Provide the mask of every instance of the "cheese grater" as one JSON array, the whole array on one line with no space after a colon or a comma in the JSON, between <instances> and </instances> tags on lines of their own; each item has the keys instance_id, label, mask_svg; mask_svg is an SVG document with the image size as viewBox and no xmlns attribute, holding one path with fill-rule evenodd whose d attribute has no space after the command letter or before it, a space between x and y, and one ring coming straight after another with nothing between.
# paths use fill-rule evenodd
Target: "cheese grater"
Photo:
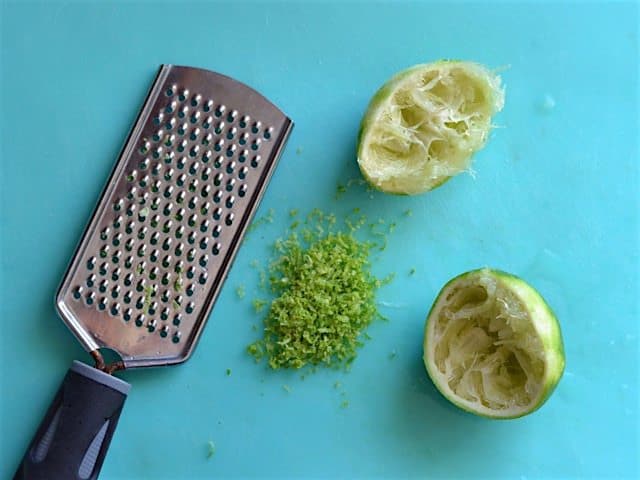
<instances>
[{"instance_id":1,"label":"cheese grater","mask_svg":"<svg viewBox=\"0 0 640 480\"><path fill-rule=\"evenodd\" d=\"M55 300L58 313L95 362L95 368L74 362L27 451L15 479L97 479L130 385L110 374L119 369L175 364L187 360L194 349L242 239L293 126L291 120L256 91L224 75L189 67L162 65L65 274ZM100 350L109 348L119 354L120 360L106 365Z\"/></svg>"}]
</instances>

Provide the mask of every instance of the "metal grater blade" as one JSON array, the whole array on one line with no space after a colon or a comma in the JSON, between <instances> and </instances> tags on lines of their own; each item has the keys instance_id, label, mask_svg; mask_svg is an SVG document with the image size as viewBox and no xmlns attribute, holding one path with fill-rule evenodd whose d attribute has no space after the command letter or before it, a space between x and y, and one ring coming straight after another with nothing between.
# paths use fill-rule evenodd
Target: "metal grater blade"
<instances>
[{"instance_id":1,"label":"metal grater blade","mask_svg":"<svg viewBox=\"0 0 640 480\"><path fill-rule=\"evenodd\" d=\"M256 91L228 77L209 71L187 67L162 65L66 272L56 298L56 305L60 315L88 352L107 347L118 352L127 368L178 363L186 360L194 349L247 227L255 211L293 125L285 115Z\"/></svg>"}]
</instances>

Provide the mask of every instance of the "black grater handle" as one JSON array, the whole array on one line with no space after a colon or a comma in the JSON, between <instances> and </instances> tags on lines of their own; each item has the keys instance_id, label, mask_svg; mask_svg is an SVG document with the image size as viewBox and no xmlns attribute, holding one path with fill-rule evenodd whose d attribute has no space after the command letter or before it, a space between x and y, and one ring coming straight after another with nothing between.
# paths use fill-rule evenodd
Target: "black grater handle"
<instances>
[{"instance_id":1,"label":"black grater handle","mask_svg":"<svg viewBox=\"0 0 640 480\"><path fill-rule=\"evenodd\" d=\"M131 384L79 362L74 361L29 446L15 475L13 480L93 480L97 479Z\"/></svg>"}]
</instances>

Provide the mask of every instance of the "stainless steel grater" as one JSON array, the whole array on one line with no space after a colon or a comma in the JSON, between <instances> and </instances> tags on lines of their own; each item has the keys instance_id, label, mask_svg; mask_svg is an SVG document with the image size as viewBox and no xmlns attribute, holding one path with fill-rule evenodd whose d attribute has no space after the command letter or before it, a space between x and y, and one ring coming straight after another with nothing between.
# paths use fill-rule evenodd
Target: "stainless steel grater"
<instances>
[{"instance_id":1,"label":"stainless steel grater","mask_svg":"<svg viewBox=\"0 0 640 480\"><path fill-rule=\"evenodd\" d=\"M118 369L179 363L186 360L193 351L248 225L256 209L293 125L290 119L256 91L226 76L196 68L162 65L67 270L56 297L56 306L60 315L83 346L95 359L97 368L83 378L113 389L116 379L108 374ZM57 420L65 411L64 399L54 402L25 457L15 478L96 478L126 394L122 387L118 413L103 417L85 437L95 443L101 428L105 431L97 445L90 448L80 442L85 455L76 454L70 467L36 459L45 448L50 454L56 441ZM91 449L95 458L89 477L78 474L80 463ZM105 366L100 350L103 346L119 353L122 360ZM83 376L84 368L72 368L68 375ZM39 466L46 465L45 473L38 476ZM96 399L89 387L88 400ZM103 418L113 419L107 428ZM54 468L60 468L60 474L52 474Z\"/></svg>"}]
</instances>

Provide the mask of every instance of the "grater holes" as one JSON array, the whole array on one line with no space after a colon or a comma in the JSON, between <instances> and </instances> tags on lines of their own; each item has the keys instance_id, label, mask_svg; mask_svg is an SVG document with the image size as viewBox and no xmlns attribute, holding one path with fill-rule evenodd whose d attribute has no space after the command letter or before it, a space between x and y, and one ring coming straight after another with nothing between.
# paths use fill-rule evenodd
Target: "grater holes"
<instances>
[{"instance_id":1,"label":"grater holes","mask_svg":"<svg viewBox=\"0 0 640 480\"><path fill-rule=\"evenodd\" d=\"M158 131L153 134L152 139L154 142L158 142L163 137L164 131L161 129L158 130Z\"/></svg>"},{"instance_id":2,"label":"grater holes","mask_svg":"<svg viewBox=\"0 0 640 480\"><path fill-rule=\"evenodd\" d=\"M90 257L87 261L87 269L89 270L93 270L95 267L96 262L96 258L94 257Z\"/></svg>"},{"instance_id":3,"label":"grater holes","mask_svg":"<svg viewBox=\"0 0 640 480\"><path fill-rule=\"evenodd\" d=\"M171 118L171 119L167 121L164 125L164 128L169 131L173 130L176 124L176 122L175 118Z\"/></svg>"},{"instance_id":4,"label":"grater holes","mask_svg":"<svg viewBox=\"0 0 640 480\"><path fill-rule=\"evenodd\" d=\"M246 166L244 166L239 170L238 177L239 179L244 180L246 177L249 170Z\"/></svg>"},{"instance_id":5,"label":"grater holes","mask_svg":"<svg viewBox=\"0 0 640 480\"><path fill-rule=\"evenodd\" d=\"M119 263L121 255L121 252L118 250L116 250L113 254L111 258L112 263L117 264Z\"/></svg>"},{"instance_id":6,"label":"grater holes","mask_svg":"<svg viewBox=\"0 0 640 480\"><path fill-rule=\"evenodd\" d=\"M200 249L202 250L206 250L208 246L209 241L208 238L204 237L200 240L199 245Z\"/></svg>"},{"instance_id":7,"label":"grater holes","mask_svg":"<svg viewBox=\"0 0 640 480\"><path fill-rule=\"evenodd\" d=\"M121 273L121 269L118 267L116 267L112 273L112 275L111 277L113 281L118 281L120 277Z\"/></svg>"},{"instance_id":8,"label":"grater holes","mask_svg":"<svg viewBox=\"0 0 640 480\"><path fill-rule=\"evenodd\" d=\"M166 170L164 174L164 178L166 181L170 181L172 178L175 172L175 170L174 169L170 167L170 168Z\"/></svg>"},{"instance_id":9,"label":"grater holes","mask_svg":"<svg viewBox=\"0 0 640 480\"><path fill-rule=\"evenodd\" d=\"M185 213L185 209L183 208L179 208L176 212L175 216L174 216L176 221L182 221L182 220L184 217ZM183 196L182 198L184 198Z\"/></svg>"},{"instance_id":10,"label":"grater holes","mask_svg":"<svg viewBox=\"0 0 640 480\"><path fill-rule=\"evenodd\" d=\"M227 192L229 192L233 191L236 181L235 179L231 178L227 180L225 188Z\"/></svg>"},{"instance_id":11,"label":"grater holes","mask_svg":"<svg viewBox=\"0 0 640 480\"><path fill-rule=\"evenodd\" d=\"M263 133L263 137L267 140L270 140L272 137L273 133L273 129L274 128L270 127L266 129L265 129Z\"/></svg>"},{"instance_id":12,"label":"grater holes","mask_svg":"<svg viewBox=\"0 0 640 480\"><path fill-rule=\"evenodd\" d=\"M147 323L147 329L150 333L154 332L157 324L157 322L154 318Z\"/></svg>"},{"instance_id":13,"label":"grater holes","mask_svg":"<svg viewBox=\"0 0 640 480\"><path fill-rule=\"evenodd\" d=\"M133 296L132 292L130 291L126 291L123 297L123 302L126 304L130 304L132 300ZM131 311L131 309L128 310Z\"/></svg>"},{"instance_id":14,"label":"grater holes","mask_svg":"<svg viewBox=\"0 0 640 480\"><path fill-rule=\"evenodd\" d=\"M179 187L183 187L187 177L186 174L183 173L178 176L176 180L176 185Z\"/></svg>"},{"instance_id":15,"label":"grater holes","mask_svg":"<svg viewBox=\"0 0 640 480\"><path fill-rule=\"evenodd\" d=\"M139 162L138 166L140 170L145 170L149 168L150 164L150 159L146 158Z\"/></svg>"},{"instance_id":16,"label":"grater holes","mask_svg":"<svg viewBox=\"0 0 640 480\"><path fill-rule=\"evenodd\" d=\"M244 197L246 195L248 188L249 187L245 184L241 184L238 190L238 194L240 197Z\"/></svg>"},{"instance_id":17,"label":"grater holes","mask_svg":"<svg viewBox=\"0 0 640 480\"><path fill-rule=\"evenodd\" d=\"M255 121L257 122L254 122L251 128L251 131L253 134L257 134L260 130L262 123L259 121Z\"/></svg>"},{"instance_id":18,"label":"grater holes","mask_svg":"<svg viewBox=\"0 0 640 480\"><path fill-rule=\"evenodd\" d=\"M165 113L170 114L174 112L176 110L177 106L177 102L175 101L171 101L165 108Z\"/></svg>"},{"instance_id":19,"label":"grater holes","mask_svg":"<svg viewBox=\"0 0 640 480\"><path fill-rule=\"evenodd\" d=\"M111 316L118 316L120 313L121 308L119 303L116 302L111 305L110 311L109 311Z\"/></svg>"},{"instance_id":20,"label":"grater holes","mask_svg":"<svg viewBox=\"0 0 640 480\"><path fill-rule=\"evenodd\" d=\"M145 315L141 313L136 317L135 324L136 326L141 327L144 323L145 319Z\"/></svg>"},{"instance_id":21,"label":"grater holes","mask_svg":"<svg viewBox=\"0 0 640 480\"><path fill-rule=\"evenodd\" d=\"M218 220L221 218L222 214L222 208L218 207L214 210L213 214L213 218L216 220Z\"/></svg>"},{"instance_id":22,"label":"grater holes","mask_svg":"<svg viewBox=\"0 0 640 480\"><path fill-rule=\"evenodd\" d=\"M261 141L259 140L261 139L254 139L254 140L251 145L251 149L254 151L256 151L259 149Z\"/></svg>"},{"instance_id":23,"label":"grater holes","mask_svg":"<svg viewBox=\"0 0 640 480\"><path fill-rule=\"evenodd\" d=\"M217 255L220 253L221 249L221 244L218 242L213 245L212 250L213 255Z\"/></svg>"},{"instance_id":24,"label":"grater holes","mask_svg":"<svg viewBox=\"0 0 640 480\"><path fill-rule=\"evenodd\" d=\"M249 154L248 150L244 149L240 154L238 158L239 162L244 163L247 159L249 155Z\"/></svg>"},{"instance_id":25,"label":"grater holes","mask_svg":"<svg viewBox=\"0 0 640 480\"><path fill-rule=\"evenodd\" d=\"M87 305L93 305L95 302L97 295L94 293L96 292L88 292L85 296L85 301Z\"/></svg>"},{"instance_id":26,"label":"grater holes","mask_svg":"<svg viewBox=\"0 0 640 480\"><path fill-rule=\"evenodd\" d=\"M164 146L168 147L172 147L174 143L176 138L175 135L171 134L172 135L166 134L163 142Z\"/></svg>"},{"instance_id":27,"label":"grater holes","mask_svg":"<svg viewBox=\"0 0 640 480\"><path fill-rule=\"evenodd\" d=\"M101 264L101 265L99 268L99 273L104 276L105 275L106 275L109 269L109 264L105 262Z\"/></svg>"},{"instance_id":28,"label":"grater holes","mask_svg":"<svg viewBox=\"0 0 640 480\"><path fill-rule=\"evenodd\" d=\"M185 167L187 160L185 157L181 157L178 161L176 165L179 170L181 170Z\"/></svg>"},{"instance_id":29,"label":"grater holes","mask_svg":"<svg viewBox=\"0 0 640 480\"><path fill-rule=\"evenodd\" d=\"M249 134L247 133L243 133L239 139L238 142L240 145L244 145L248 142L249 136Z\"/></svg>"},{"instance_id":30,"label":"grater holes","mask_svg":"<svg viewBox=\"0 0 640 480\"><path fill-rule=\"evenodd\" d=\"M156 280L158 276L160 271L159 271L158 267L154 267L150 270L149 275L150 280Z\"/></svg>"},{"instance_id":31,"label":"grater holes","mask_svg":"<svg viewBox=\"0 0 640 480\"><path fill-rule=\"evenodd\" d=\"M182 119L183 118L185 118L188 114L189 110L188 106L183 106L178 113L178 117Z\"/></svg>"},{"instance_id":32,"label":"grater holes","mask_svg":"<svg viewBox=\"0 0 640 480\"><path fill-rule=\"evenodd\" d=\"M207 116L203 121L202 126L204 129L208 129L213 123L213 117L211 116ZM204 110L207 111L209 110Z\"/></svg>"},{"instance_id":33,"label":"grater holes","mask_svg":"<svg viewBox=\"0 0 640 480\"><path fill-rule=\"evenodd\" d=\"M195 285L193 284L189 284L186 288L185 292L187 296L191 297L192 296L194 295L195 291Z\"/></svg>"},{"instance_id":34,"label":"grater holes","mask_svg":"<svg viewBox=\"0 0 640 480\"><path fill-rule=\"evenodd\" d=\"M164 159L163 160L165 164L170 165L175 157L175 153L173 151L169 151L164 155Z\"/></svg>"},{"instance_id":35,"label":"grater holes","mask_svg":"<svg viewBox=\"0 0 640 480\"><path fill-rule=\"evenodd\" d=\"M188 243L192 245L193 244L195 243L196 236L195 232L192 231L187 238Z\"/></svg>"},{"instance_id":36,"label":"grater holes","mask_svg":"<svg viewBox=\"0 0 640 480\"><path fill-rule=\"evenodd\" d=\"M95 284L97 278L95 274L91 274L87 277L86 282L87 287L92 288Z\"/></svg>"},{"instance_id":37,"label":"grater holes","mask_svg":"<svg viewBox=\"0 0 640 480\"><path fill-rule=\"evenodd\" d=\"M214 114L217 117L221 117L224 113L226 110L226 106L222 104L215 109Z\"/></svg>"},{"instance_id":38,"label":"grater holes","mask_svg":"<svg viewBox=\"0 0 640 480\"><path fill-rule=\"evenodd\" d=\"M175 94L177 90L177 86L176 85L172 85L172 86L167 88L165 92L166 96L170 97L174 95Z\"/></svg>"},{"instance_id":39,"label":"grater holes","mask_svg":"<svg viewBox=\"0 0 640 480\"><path fill-rule=\"evenodd\" d=\"M226 216L225 220L225 224L230 227L233 223L235 217L234 213L230 213Z\"/></svg>"},{"instance_id":40,"label":"grater holes","mask_svg":"<svg viewBox=\"0 0 640 480\"><path fill-rule=\"evenodd\" d=\"M194 192L197 190L198 182L198 180L196 179L192 179L188 187L189 192L193 193ZM183 191L182 193L184 193Z\"/></svg>"},{"instance_id":41,"label":"grater holes","mask_svg":"<svg viewBox=\"0 0 640 480\"><path fill-rule=\"evenodd\" d=\"M208 180L211 174L212 170L210 167L206 167L202 172L201 175L201 179L204 181Z\"/></svg>"},{"instance_id":42,"label":"grater holes","mask_svg":"<svg viewBox=\"0 0 640 480\"><path fill-rule=\"evenodd\" d=\"M112 298L118 298L119 294L120 294L121 288L121 287L117 285L112 288L111 293Z\"/></svg>"},{"instance_id":43,"label":"grater holes","mask_svg":"<svg viewBox=\"0 0 640 480\"><path fill-rule=\"evenodd\" d=\"M131 308L128 308L124 310L123 314L123 318L126 322L130 321L132 317L132 313L133 313Z\"/></svg>"},{"instance_id":44,"label":"grater holes","mask_svg":"<svg viewBox=\"0 0 640 480\"><path fill-rule=\"evenodd\" d=\"M177 344L178 343L180 342L181 336L181 332L177 331L178 332L175 332L172 338L172 342Z\"/></svg>"},{"instance_id":45,"label":"grater holes","mask_svg":"<svg viewBox=\"0 0 640 480\"><path fill-rule=\"evenodd\" d=\"M244 115L240 120L239 123L240 128L246 128L250 120L250 118L248 115Z\"/></svg>"},{"instance_id":46,"label":"grater holes","mask_svg":"<svg viewBox=\"0 0 640 480\"><path fill-rule=\"evenodd\" d=\"M159 146L155 148L152 153L152 157L155 159L157 159L161 157L163 152L164 152L164 148L161 146Z\"/></svg>"},{"instance_id":47,"label":"grater holes","mask_svg":"<svg viewBox=\"0 0 640 480\"><path fill-rule=\"evenodd\" d=\"M140 146L139 151L140 154L145 155L150 151L151 145L151 144L148 140L144 139L143 140L143 144Z\"/></svg>"},{"instance_id":48,"label":"grater holes","mask_svg":"<svg viewBox=\"0 0 640 480\"><path fill-rule=\"evenodd\" d=\"M202 267L206 267L206 266L208 262L209 258L207 254L203 254L200 258L199 261L199 265ZM204 277L206 282L206 273L204 273L200 275L200 279L202 279L204 274ZM199 282L202 283L206 283L202 281L201 281Z\"/></svg>"},{"instance_id":49,"label":"grater holes","mask_svg":"<svg viewBox=\"0 0 640 480\"><path fill-rule=\"evenodd\" d=\"M109 227L105 227L100 233L100 239L104 241L105 240L108 238L110 231Z\"/></svg>"},{"instance_id":50,"label":"grater holes","mask_svg":"<svg viewBox=\"0 0 640 480\"><path fill-rule=\"evenodd\" d=\"M100 282L98 289L100 293L105 293L108 287L109 283L107 279L105 279Z\"/></svg>"},{"instance_id":51,"label":"grater holes","mask_svg":"<svg viewBox=\"0 0 640 480\"><path fill-rule=\"evenodd\" d=\"M224 139L220 138L214 145L214 151L218 152L222 151L224 144Z\"/></svg>"},{"instance_id":52,"label":"grater holes","mask_svg":"<svg viewBox=\"0 0 640 480\"><path fill-rule=\"evenodd\" d=\"M230 140L234 139L237 133L237 128L235 127L231 127L228 131L226 137L229 141Z\"/></svg>"},{"instance_id":53,"label":"grater holes","mask_svg":"<svg viewBox=\"0 0 640 480\"><path fill-rule=\"evenodd\" d=\"M118 211L122 210L123 206L124 206L124 202L122 199L119 199L114 203L113 207L114 211L118 212Z\"/></svg>"},{"instance_id":54,"label":"grater holes","mask_svg":"<svg viewBox=\"0 0 640 480\"><path fill-rule=\"evenodd\" d=\"M126 197L127 197L128 200L132 200L134 199L136 195L137 189L135 186L132 186L127 193ZM133 178L135 178L134 176Z\"/></svg>"},{"instance_id":55,"label":"grater holes","mask_svg":"<svg viewBox=\"0 0 640 480\"><path fill-rule=\"evenodd\" d=\"M188 96L189 94L189 90L187 89L185 89L180 93L178 98L180 102L184 102Z\"/></svg>"},{"instance_id":56,"label":"grater holes","mask_svg":"<svg viewBox=\"0 0 640 480\"><path fill-rule=\"evenodd\" d=\"M260 155L256 155L252 158L251 163L251 167L256 168L259 166L261 160L261 156Z\"/></svg>"},{"instance_id":57,"label":"grater holes","mask_svg":"<svg viewBox=\"0 0 640 480\"><path fill-rule=\"evenodd\" d=\"M233 207L235 200L235 196L231 195L226 199L225 204L226 208L230 209Z\"/></svg>"},{"instance_id":58,"label":"grater holes","mask_svg":"<svg viewBox=\"0 0 640 480\"><path fill-rule=\"evenodd\" d=\"M73 291L73 297L74 299L79 300L82 296L83 291L83 287L81 286L76 286Z\"/></svg>"},{"instance_id":59,"label":"grater holes","mask_svg":"<svg viewBox=\"0 0 640 480\"><path fill-rule=\"evenodd\" d=\"M214 102L211 100L207 100L205 104L203 106L203 111L208 112L212 110Z\"/></svg>"},{"instance_id":60,"label":"grater holes","mask_svg":"<svg viewBox=\"0 0 640 480\"><path fill-rule=\"evenodd\" d=\"M161 334L159 335L163 338L167 337L169 329L166 325L162 327L159 333Z\"/></svg>"},{"instance_id":61,"label":"grater holes","mask_svg":"<svg viewBox=\"0 0 640 480\"><path fill-rule=\"evenodd\" d=\"M212 236L215 238L219 237L221 233L222 229L223 228L219 225L217 225L213 228L212 232Z\"/></svg>"},{"instance_id":62,"label":"grater holes","mask_svg":"<svg viewBox=\"0 0 640 480\"><path fill-rule=\"evenodd\" d=\"M176 326L180 325L180 324L182 320L182 315L178 313L176 313L173 318L172 323Z\"/></svg>"},{"instance_id":63,"label":"grater holes","mask_svg":"<svg viewBox=\"0 0 640 480\"><path fill-rule=\"evenodd\" d=\"M196 124L200 118L201 117L201 113L198 111L197 111L193 113L192 114L190 117L190 121L192 124Z\"/></svg>"},{"instance_id":64,"label":"grater holes","mask_svg":"<svg viewBox=\"0 0 640 480\"><path fill-rule=\"evenodd\" d=\"M220 121L216 126L214 130L214 132L218 135L220 135L222 133L225 126L225 122L224 121Z\"/></svg>"},{"instance_id":65,"label":"grater holes","mask_svg":"<svg viewBox=\"0 0 640 480\"><path fill-rule=\"evenodd\" d=\"M129 221L125 227L125 233L130 235L131 234L132 234L135 227L135 223L132 219L132 221Z\"/></svg>"},{"instance_id":66,"label":"grater holes","mask_svg":"<svg viewBox=\"0 0 640 480\"><path fill-rule=\"evenodd\" d=\"M188 207L193 210L194 209L197 207L198 202L198 198L197 196L193 196L189 201L188 203Z\"/></svg>"},{"instance_id":67,"label":"grater holes","mask_svg":"<svg viewBox=\"0 0 640 480\"><path fill-rule=\"evenodd\" d=\"M201 132L199 128L195 127L197 128L192 129L191 134L190 132L189 139L192 141L196 141L198 138Z\"/></svg>"},{"instance_id":68,"label":"grater holes","mask_svg":"<svg viewBox=\"0 0 640 480\"><path fill-rule=\"evenodd\" d=\"M106 310L108 302L107 298L105 297L101 297L99 302L98 304L98 308L101 312L102 311Z\"/></svg>"},{"instance_id":69,"label":"grater holes","mask_svg":"<svg viewBox=\"0 0 640 480\"><path fill-rule=\"evenodd\" d=\"M164 290L160 297L162 302L166 303L170 301L171 295L171 291L167 289L168 290ZM164 321L168 318L168 314L170 311L169 309L165 307L163 311L167 313L167 318L163 318ZM162 318L162 313L161 316Z\"/></svg>"}]
</instances>

